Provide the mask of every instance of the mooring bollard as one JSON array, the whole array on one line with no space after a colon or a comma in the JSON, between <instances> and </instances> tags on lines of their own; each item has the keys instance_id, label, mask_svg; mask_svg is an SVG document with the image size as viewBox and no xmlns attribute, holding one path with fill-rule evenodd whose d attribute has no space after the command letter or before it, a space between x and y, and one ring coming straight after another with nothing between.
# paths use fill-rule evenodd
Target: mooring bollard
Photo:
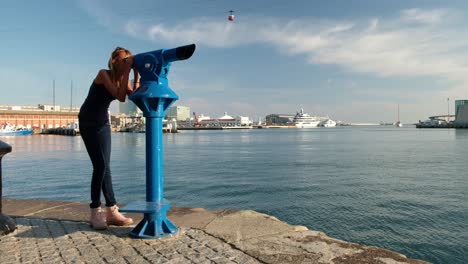
<instances>
[{"instance_id":1,"label":"mooring bollard","mask_svg":"<svg viewBox=\"0 0 468 264\"><path fill-rule=\"evenodd\" d=\"M3 214L2 211L2 201L3 197L2 194L2 166L1 162L4 155L12 151L12 147L8 144L0 140L0 236L8 234L12 232L16 229L16 225L14 221L9 217L8 216Z\"/></svg>"},{"instance_id":2,"label":"mooring bollard","mask_svg":"<svg viewBox=\"0 0 468 264\"><path fill-rule=\"evenodd\" d=\"M135 55L135 66L138 70L141 76L140 83L140 88L129 97L143 112L146 119L146 201L132 202L119 210L123 212L135 212L144 213L144 218L130 233L131 236L142 238L160 238L176 234L179 229L166 217L166 213L170 206L169 201L164 198L163 192L164 188L163 165L163 161L162 122L165 115L165 110L179 98L169 87L167 77L171 63L175 61L189 59L195 51L195 44L193 44L172 49L165 50L163 49L139 54Z\"/></svg>"}]
</instances>

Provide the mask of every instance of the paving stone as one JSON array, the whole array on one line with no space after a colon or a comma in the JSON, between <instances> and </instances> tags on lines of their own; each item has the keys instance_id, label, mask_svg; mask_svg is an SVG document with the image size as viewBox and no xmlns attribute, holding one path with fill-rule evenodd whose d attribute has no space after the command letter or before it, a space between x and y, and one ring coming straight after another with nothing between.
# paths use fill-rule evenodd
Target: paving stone
<instances>
[{"instance_id":1,"label":"paving stone","mask_svg":"<svg viewBox=\"0 0 468 264\"><path fill-rule=\"evenodd\" d=\"M167 260L169 261L165 263L167 264L184 264L191 263L189 264L194 263L190 260L185 258L180 258L178 259Z\"/></svg>"},{"instance_id":2,"label":"paving stone","mask_svg":"<svg viewBox=\"0 0 468 264\"><path fill-rule=\"evenodd\" d=\"M219 258L217 259L213 259L212 261L217 264L237 264L236 262L223 258Z\"/></svg>"},{"instance_id":3,"label":"paving stone","mask_svg":"<svg viewBox=\"0 0 468 264\"><path fill-rule=\"evenodd\" d=\"M52 263L81 264L85 263L96 264L122 264L126 263L137 264L178 264L189 263L206 264L210 263L221 264L289 263L297 263L289 255L281 258L274 254L269 255L269 251L256 253L252 248L260 248L261 243L270 247L273 254L279 240L292 241L286 245L297 250L305 250L300 246L312 249L316 248L317 238L309 231L303 235L295 235L255 238L230 244L204 231L191 228L184 229L176 236L158 240L154 239L137 239L128 237L129 227L112 227L105 231L96 231L90 228L87 222L76 222L23 217L14 217L19 229L11 234L0 238L0 264ZM305 258L307 254L300 256L304 262L312 262L313 258ZM386 255L382 255L381 259L390 259ZM324 248L329 245L322 242ZM243 248L252 245L249 250ZM257 257L263 261L257 261ZM282 262L288 259L292 261ZM402 261L398 263L409 263ZM332 243L342 243L336 241Z\"/></svg>"},{"instance_id":4,"label":"paving stone","mask_svg":"<svg viewBox=\"0 0 468 264\"><path fill-rule=\"evenodd\" d=\"M10 262L14 262L18 261L16 256L12 255L3 255L0 260L5 263Z\"/></svg>"},{"instance_id":5,"label":"paving stone","mask_svg":"<svg viewBox=\"0 0 468 264\"><path fill-rule=\"evenodd\" d=\"M125 264L127 263L123 257L119 256L105 256L104 258L105 262L109 263L110 264Z\"/></svg>"},{"instance_id":6,"label":"paving stone","mask_svg":"<svg viewBox=\"0 0 468 264\"><path fill-rule=\"evenodd\" d=\"M192 249L187 247L179 247L181 248L177 248L177 252L185 256L193 255L194 253L198 253L196 252Z\"/></svg>"},{"instance_id":7,"label":"paving stone","mask_svg":"<svg viewBox=\"0 0 468 264\"><path fill-rule=\"evenodd\" d=\"M162 248L164 249L159 249L158 252L159 253L162 255L165 255L178 254L176 250L177 249L171 248Z\"/></svg>"},{"instance_id":8,"label":"paving stone","mask_svg":"<svg viewBox=\"0 0 468 264\"><path fill-rule=\"evenodd\" d=\"M203 264L212 264L212 261L209 260L205 258L194 258L196 259L191 259L192 263Z\"/></svg>"},{"instance_id":9,"label":"paving stone","mask_svg":"<svg viewBox=\"0 0 468 264\"><path fill-rule=\"evenodd\" d=\"M72 257L65 257L64 260L66 264L81 264L86 263L78 257L74 256L70 256Z\"/></svg>"},{"instance_id":10,"label":"paving stone","mask_svg":"<svg viewBox=\"0 0 468 264\"><path fill-rule=\"evenodd\" d=\"M124 259L128 262L134 264L144 264L151 263L149 262L142 256L124 256Z\"/></svg>"},{"instance_id":11,"label":"paving stone","mask_svg":"<svg viewBox=\"0 0 468 264\"><path fill-rule=\"evenodd\" d=\"M169 262L169 260L158 254L154 255L146 256L147 260L152 264L161 264Z\"/></svg>"},{"instance_id":12,"label":"paving stone","mask_svg":"<svg viewBox=\"0 0 468 264\"><path fill-rule=\"evenodd\" d=\"M158 253L154 248L146 244L136 247L135 249L139 254L144 255L153 255Z\"/></svg>"},{"instance_id":13,"label":"paving stone","mask_svg":"<svg viewBox=\"0 0 468 264\"><path fill-rule=\"evenodd\" d=\"M186 259L184 255L178 253L175 253L171 254L164 254L163 256L169 260L185 259Z\"/></svg>"},{"instance_id":14,"label":"paving stone","mask_svg":"<svg viewBox=\"0 0 468 264\"><path fill-rule=\"evenodd\" d=\"M208 248L204 247L206 248L202 248L194 249L202 255L206 256L208 258L214 258L219 255L218 254L218 253L209 248Z\"/></svg>"}]
</instances>

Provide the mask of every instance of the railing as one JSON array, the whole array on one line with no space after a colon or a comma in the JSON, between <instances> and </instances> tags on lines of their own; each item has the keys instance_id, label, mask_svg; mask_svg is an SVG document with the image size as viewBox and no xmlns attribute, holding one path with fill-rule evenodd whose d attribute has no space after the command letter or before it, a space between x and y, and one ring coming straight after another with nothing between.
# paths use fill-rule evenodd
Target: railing
<instances>
[{"instance_id":1,"label":"railing","mask_svg":"<svg viewBox=\"0 0 468 264\"><path fill-rule=\"evenodd\" d=\"M12 151L12 147L6 143L0 140L0 236L2 236L10 233L14 231L16 228L15 222L9 217L3 214L2 211L2 179L2 164L1 162L4 155Z\"/></svg>"}]
</instances>

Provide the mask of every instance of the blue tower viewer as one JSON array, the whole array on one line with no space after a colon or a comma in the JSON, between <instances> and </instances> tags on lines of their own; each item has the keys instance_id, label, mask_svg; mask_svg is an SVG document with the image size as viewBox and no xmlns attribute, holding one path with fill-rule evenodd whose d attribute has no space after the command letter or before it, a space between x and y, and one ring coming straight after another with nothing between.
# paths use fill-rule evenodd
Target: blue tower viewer
<instances>
[{"instance_id":1,"label":"blue tower viewer","mask_svg":"<svg viewBox=\"0 0 468 264\"><path fill-rule=\"evenodd\" d=\"M169 87L167 76L172 62L180 60L185 60L191 57L196 48L195 44L191 44L171 49L162 49L135 55L134 60L135 66L138 70L140 75L140 88L128 97L142 110L143 114L146 118L146 201L140 201L132 202L119 210L123 212L137 212L144 213L144 218L130 233L131 236L142 238L161 238L167 236L177 234L178 228L166 217L166 213L170 206L169 201L164 198L163 155L162 130L162 122L167 108L179 98Z\"/></svg>"}]
</instances>

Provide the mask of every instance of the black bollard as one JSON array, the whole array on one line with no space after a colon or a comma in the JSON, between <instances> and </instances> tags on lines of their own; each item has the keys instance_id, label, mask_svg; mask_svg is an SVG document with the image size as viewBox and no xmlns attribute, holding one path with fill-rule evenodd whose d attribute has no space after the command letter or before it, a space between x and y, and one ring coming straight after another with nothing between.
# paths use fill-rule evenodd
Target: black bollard
<instances>
[{"instance_id":1,"label":"black bollard","mask_svg":"<svg viewBox=\"0 0 468 264\"><path fill-rule=\"evenodd\" d=\"M1 161L4 155L12 151L12 147L8 144L0 140L0 236L6 235L12 232L16 229L16 225L14 221L9 217L8 216L3 214L2 211L2 170Z\"/></svg>"}]
</instances>

